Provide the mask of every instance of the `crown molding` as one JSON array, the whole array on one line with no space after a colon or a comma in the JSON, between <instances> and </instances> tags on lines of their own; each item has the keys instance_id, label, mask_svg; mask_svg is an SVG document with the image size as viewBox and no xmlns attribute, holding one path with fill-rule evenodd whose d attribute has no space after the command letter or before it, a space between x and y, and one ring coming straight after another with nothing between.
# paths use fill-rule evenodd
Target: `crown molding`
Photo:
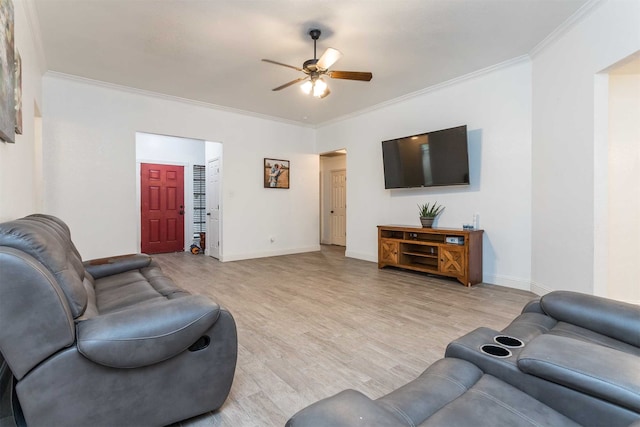
<instances>
[{"instance_id":1,"label":"crown molding","mask_svg":"<svg viewBox=\"0 0 640 427\"><path fill-rule=\"evenodd\" d=\"M508 68L515 65L529 61L530 59L529 55L522 55L475 71L428 87L375 105L361 110L359 110L319 124L315 126L316 129L350 119L384 108L433 92L447 87L459 84L466 81L474 79L501 69Z\"/></svg>"},{"instance_id":2,"label":"crown molding","mask_svg":"<svg viewBox=\"0 0 640 427\"><path fill-rule=\"evenodd\" d=\"M131 87L78 76L54 71L47 71L44 76L74 82L91 86L95 86L127 93L138 95L200 107L215 110L271 121L307 128L315 128L311 125L296 121L254 112L219 105L161 93Z\"/></svg>"},{"instance_id":3,"label":"crown molding","mask_svg":"<svg viewBox=\"0 0 640 427\"><path fill-rule=\"evenodd\" d=\"M529 52L529 56L533 58L547 47L559 39L576 25L600 6L605 3L605 0L590 0L580 8L566 20L539 43Z\"/></svg>"}]
</instances>

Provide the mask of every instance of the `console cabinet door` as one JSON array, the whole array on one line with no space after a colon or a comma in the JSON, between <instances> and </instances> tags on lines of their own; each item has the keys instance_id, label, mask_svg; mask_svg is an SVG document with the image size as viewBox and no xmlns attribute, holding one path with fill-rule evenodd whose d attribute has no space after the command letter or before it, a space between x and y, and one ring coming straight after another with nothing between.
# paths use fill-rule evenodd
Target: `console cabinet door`
<instances>
[{"instance_id":1,"label":"console cabinet door","mask_svg":"<svg viewBox=\"0 0 640 427\"><path fill-rule=\"evenodd\" d=\"M395 265L399 263L399 242L393 241L381 240L380 244L379 263L382 264L391 264Z\"/></svg>"},{"instance_id":2,"label":"console cabinet door","mask_svg":"<svg viewBox=\"0 0 640 427\"><path fill-rule=\"evenodd\" d=\"M456 276L464 276L466 270L465 249L463 246L445 245L440 247L440 272Z\"/></svg>"}]
</instances>

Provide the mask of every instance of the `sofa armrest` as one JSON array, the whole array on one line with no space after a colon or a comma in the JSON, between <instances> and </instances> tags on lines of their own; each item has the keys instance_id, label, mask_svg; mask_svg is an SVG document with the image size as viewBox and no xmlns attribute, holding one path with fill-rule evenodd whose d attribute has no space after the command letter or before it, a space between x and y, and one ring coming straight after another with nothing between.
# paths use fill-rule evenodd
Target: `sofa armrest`
<instances>
[{"instance_id":1,"label":"sofa armrest","mask_svg":"<svg viewBox=\"0 0 640 427\"><path fill-rule=\"evenodd\" d=\"M125 255L103 258L90 260L83 262L85 269L94 279L98 279L104 277L132 270L144 268L149 266L151 262L151 256L144 254L129 254Z\"/></svg>"},{"instance_id":2,"label":"sofa armrest","mask_svg":"<svg viewBox=\"0 0 640 427\"><path fill-rule=\"evenodd\" d=\"M566 291L555 291L541 297L541 306L545 313L557 320L576 325L635 346L640 348L640 306L590 295Z\"/></svg>"},{"instance_id":3,"label":"sofa armrest","mask_svg":"<svg viewBox=\"0 0 640 427\"><path fill-rule=\"evenodd\" d=\"M526 313L534 313L545 314L541 307L540 302L540 298L535 298L527 303L523 308L521 311L521 314Z\"/></svg>"},{"instance_id":4,"label":"sofa armrest","mask_svg":"<svg viewBox=\"0 0 640 427\"><path fill-rule=\"evenodd\" d=\"M287 422L285 427L361 427L391 427L410 426L407 422L398 418L371 399L356 390L345 390L331 397L319 401L303 409L291 417Z\"/></svg>"},{"instance_id":5,"label":"sofa armrest","mask_svg":"<svg viewBox=\"0 0 640 427\"><path fill-rule=\"evenodd\" d=\"M216 321L219 315L220 307L203 296L190 295L184 297L139 305L129 309L98 316L77 323L77 344L79 352L90 360L105 366L120 368L133 368L150 365L170 358L184 351L198 340Z\"/></svg>"},{"instance_id":6,"label":"sofa armrest","mask_svg":"<svg viewBox=\"0 0 640 427\"><path fill-rule=\"evenodd\" d=\"M542 335L530 342L520 353L517 363L519 369L527 373L601 399L640 413L640 357L595 344L561 336L549 335Z\"/></svg>"}]
</instances>

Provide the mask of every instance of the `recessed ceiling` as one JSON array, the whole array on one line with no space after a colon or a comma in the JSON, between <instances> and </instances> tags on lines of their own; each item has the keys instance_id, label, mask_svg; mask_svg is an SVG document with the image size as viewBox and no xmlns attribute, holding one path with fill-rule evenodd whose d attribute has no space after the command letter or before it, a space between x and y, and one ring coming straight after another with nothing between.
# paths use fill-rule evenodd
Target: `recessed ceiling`
<instances>
[{"instance_id":1,"label":"recessed ceiling","mask_svg":"<svg viewBox=\"0 0 640 427\"><path fill-rule=\"evenodd\" d=\"M528 53L582 6L587 0L341 0L252 0L35 0L36 8L48 70L304 123L317 125ZM302 75L295 70L262 62L266 58L300 67L304 61L313 57L313 44L308 34L310 28L320 28L323 34L318 41L318 56L328 47L339 49L345 56L331 68L341 70L372 71L374 80L367 82L327 79L332 94L322 100L303 95L296 85L277 92L270 90Z\"/></svg>"}]
</instances>

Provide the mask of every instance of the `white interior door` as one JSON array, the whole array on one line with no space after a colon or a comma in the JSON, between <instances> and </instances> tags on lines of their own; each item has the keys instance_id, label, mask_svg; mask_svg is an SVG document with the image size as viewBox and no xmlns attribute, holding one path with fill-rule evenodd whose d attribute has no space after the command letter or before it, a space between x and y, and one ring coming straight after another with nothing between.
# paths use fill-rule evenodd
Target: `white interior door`
<instances>
[{"instance_id":1,"label":"white interior door","mask_svg":"<svg viewBox=\"0 0 640 427\"><path fill-rule=\"evenodd\" d=\"M346 246L346 170L337 170L331 172L331 195L330 218L330 228L331 244L343 246Z\"/></svg>"},{"instance_id":2,"label":"white interior door","mask_svg":"<svg viewBox=\"0 0 640 427\"><path fill-rule=\"evenodd\" d=\"M215 258L220 258L220 158L215 158L208 161L206 175L207 185L206 189L207 197L207 217L206 254Z\"/></svg>"}]
</instances>

